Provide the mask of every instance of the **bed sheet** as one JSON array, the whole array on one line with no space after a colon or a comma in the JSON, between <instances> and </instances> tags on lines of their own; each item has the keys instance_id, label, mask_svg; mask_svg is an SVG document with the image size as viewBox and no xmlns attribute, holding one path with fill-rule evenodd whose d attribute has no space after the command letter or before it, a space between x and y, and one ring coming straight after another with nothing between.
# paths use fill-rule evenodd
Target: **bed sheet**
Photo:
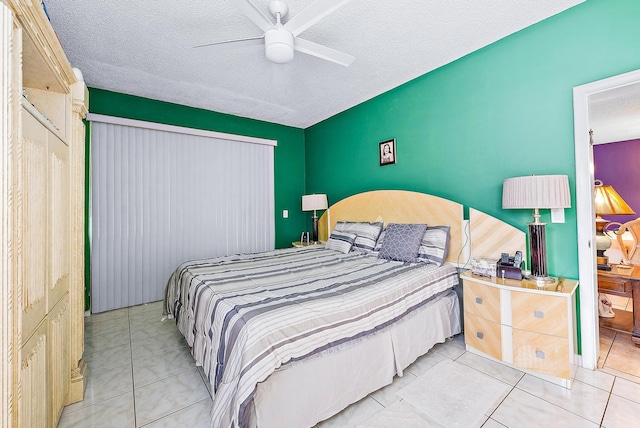
<instances>
[{"instance_id":1,"label":"bed sheet","mask_svg":"<svg viewBox=\"0 0 640 428\"><path fill-rule=\"evenodd\" d=\"M195 261L183 264L172 275L167 285L165 302L168 313L174 316L180 330L187 340L197 364L202 366L211 384L213 397L212 426L249 426L251 404L258 383L267 379L274 371L332 349L348 346L372 335L378 334L457 285L458 277L455 267L448 265L438 267L424 263L408 264L377 258L363 252L340 253L318 247L305 247Z\"/></svg>"}]
</instances>

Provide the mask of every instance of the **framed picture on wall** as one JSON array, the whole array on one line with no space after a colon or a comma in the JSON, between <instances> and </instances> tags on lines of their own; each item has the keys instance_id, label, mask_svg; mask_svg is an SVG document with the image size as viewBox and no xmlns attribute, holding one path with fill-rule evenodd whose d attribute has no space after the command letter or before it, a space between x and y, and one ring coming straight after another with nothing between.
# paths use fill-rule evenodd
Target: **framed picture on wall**
<instances>
[{"instance_id":1,"label":"framed picture on wall","mask_svg":"<svg viewBox=\"0 0 640 428\"><path fill-rule=\"evenodd\" d=\"M396 139L391 139L379 143L379 152L380 166L395 164L397 156L396 149Z\"/></svg>"}]
</instances>

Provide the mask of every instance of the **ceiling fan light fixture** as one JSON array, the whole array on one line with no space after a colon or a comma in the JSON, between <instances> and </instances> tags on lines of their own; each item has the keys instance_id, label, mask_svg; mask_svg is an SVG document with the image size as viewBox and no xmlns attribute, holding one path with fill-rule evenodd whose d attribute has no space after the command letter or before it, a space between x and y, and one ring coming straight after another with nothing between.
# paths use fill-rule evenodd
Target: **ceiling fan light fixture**
<instances>
[{"instance_id":1,"label":"ceiling fan light fixture","mask_svg":"<svg viewBox=\"0 0 640 428\"><path fill-rule=\"evenodd\" d=\"M264 36L266 57L271 61L277 63L286 63L291 61L294 56L294 37L292 33L282 28L275 28L265 32Z\"/></svg>"},{"instance_id":2,"label":"ceiling fan light fixture","mask_svg":"<svg viewBox=\"0 0 640 428\"><path fill-rule=\"evenodd\" d=\"M269 11L275 18L275 23L270 19L250 0L229 0L264 32L261 37L253 37L198 45L194 47L202 47L218 45L252 46L264 44L266 58L273 63L282 64L292 61L296 50L303 53L344 66L348 66L354 61L355 57L320 44L298 37L298 35L350 0L316 0L283 25L282 18L288 15L289 9L285 0L271 0L269 4Z\"/></svg>"}]
</instances>

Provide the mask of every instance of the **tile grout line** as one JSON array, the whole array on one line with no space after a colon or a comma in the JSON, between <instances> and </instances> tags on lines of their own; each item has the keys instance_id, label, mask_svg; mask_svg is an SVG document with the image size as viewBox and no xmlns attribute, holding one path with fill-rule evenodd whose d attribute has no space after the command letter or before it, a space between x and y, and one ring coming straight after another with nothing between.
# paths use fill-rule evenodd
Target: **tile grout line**
<instances>
[{"instance_id":1,"label":"tile grout line","mask_svg":"<svg viewBox=\"0 0 640 428\"><path fill-rule=\"evenodd\" d=\"M607 401L605 405L604 409L599 425L601 427L603 426L604 420L609 404L609 403L613 394L613 390L618 376L614 376L614 380L613 380Z\"/></svg>"},{"instance_id":2,"label":"tile grout line","mask_svg":"<svg viewBox=\"0 0 640 428\"><path fill-rule=\"evenodd\" d=\"M504 402L513 391L515 389L544 401L560 409L575 415L580 418L590 422L592 422L582 415L560 406L553 402L545 398L538 396L518 387L518 385L524 378L527 374L526 372L522 372L522 376L518 380L513 386L503 381L476 368L466 364L461 361L459 363L489 377L506 385L512 387L509 391L491 413L488 417L490 419L497 410ZM573 379L573 383L578 382L582 383L586 385L593 386L579 380ZM602 420L606 412L606 404L601 419ZM611 394L611 391L607 400L607 405ZM460 356L453 361L456 361L462 356ZM545 382L547 382L544 379L538 378ZM535 375L529 375L535 377ZM615 375L614 377L614 383L615 381Z\"/></svg>"},{"instance_id":3,"label":"tile grout line","mask_svg":"<svg viewBox=\"0 0 640 428\"><path fill-rule=\"evenodd\" d=\"M491 414L487 416L487 420L483 423L483 425L490 419L492 419L493 414L496 412L509 396L513 391L516 387L514 384L509 391L495 407ZM502 425L504 425L497 420L493 420ZM523 375L521 379L524 377Z\"/></svg>"},{"instance_id":4,"label":"tile grout line","mask_svg":"<svg viewBox=\"0 0 640 428\"><path fill-rule=\"evenodd\" d=\"M209 398L204 398L191 404L183 408L178 409L169 413L166 415L161 417L161 418L153 420L136 428L143 428L150 425L162 420L163 419L183 411L202 402L203 401L207 400Z\"/></svg>"},{"instance_id":5,"label":"tile grout line","mask_svg":"<svg viewBox=\"0 0 640 428\"><path fill-rule=\"evenodd\" d=\"M133 392L134 414L134 420L136 428L141 428L159 421L171 415L182 411L207 399L211 399L211 394L207 388L208 397L202 399L179 409L177 409L157 419L148 422L138 427L137 419L137 415L135 403L135 379L133 371L133 366L134 362L133 355L133 344L131 319L129 318L130 347L131 351L131 364L132 376ZM163 381L167 378L159 379L140 387L146 387L154 383ZM158 321L148 321L139 325L144 325L157 322ZM156 338L161 336L165 333L159 333L151 338ZM204 379L202 379L200 372L199 375L200 381L204 383ZM161 320L162 323L167 320ZM129 311L127 316L129 317ZM187 370L183 371L187 373Z\"/></svg>"},{"instance_id":6,"label":"tile grout line","mask_svg":"<svg viewBox=\"0 0 640 428\"><path fill-rule=\"evenodd\" d=\"M606 365L606 362L608 358L613 347L613 344L617 335L617 332L614 331L613 333L613 337L610 344L608 345L606 353L604 359L602 363L602 367L603 369Z\"/></svg>"},{"instance_id":7,"label":"tile grout line","mask_svg":"<svg viewBox=\"0 0 640 428\"><path fill-rule=\"evenodd\" d=\"M482 371L461 361L456 361L469 351L464 351L466 352L459 356L453 361L455 361L478 372L495 380L502 383L511 388L508 392L500 401L493 410L490 415L483 415L488 417L484 422L483 427L490 418L491 420L493 415L509 396L513 391L518 383L523 379L526 374L527 373L521 372L522 374L518 380L513 386L496 377ZM502 424L496 420L493 420L496 422ZM488 359L489 362L493 360ZM520 370L514 369L518 371Z\"/></svg>"},{"instance_id":8,"label":"tile grout line","mask_svg":"<svg viewBox=\"0 0 640 428\"><path fill-rule=\"evenodd\" d=\"M537 398L550 404L558 408L574 415L586 421L593 422L584 416L577 413L576 412L560 406L554 402L550 401L546 398L541 397L520 388L517 388L517 384L514 388L516 388L522 392ZM612 392L609 392L609 396L607 399L607 403L604 408L602 415L601 420L603 420L606 413L607 406ZM573 383L578 382L582 383L588 386L598 389L602 391L606 391L606 390L598 388L592 385L586 383L579 380L574 379ZM534 377L534 375L530 375ZM558 386L562 388L562 386Z\"/></svg>"}]
</instances>

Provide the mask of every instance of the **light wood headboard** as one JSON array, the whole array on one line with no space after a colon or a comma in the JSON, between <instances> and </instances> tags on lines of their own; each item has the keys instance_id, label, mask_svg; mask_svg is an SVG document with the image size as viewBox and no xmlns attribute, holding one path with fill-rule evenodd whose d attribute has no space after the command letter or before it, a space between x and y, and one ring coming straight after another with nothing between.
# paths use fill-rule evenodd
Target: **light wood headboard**
<instances>
[{"instance_id":1,"label":"light wood headboard","mask_svg":"<svg viewBox=\"0 0 640 428\"><path fill-rule=\"evenodd\" d=\"M471 237L471 258L489 258L497 261L503 251L512 255L517 251L522 251L524 260L528 260L526 240L526 233L496 218L475 209L469 208L470 233Z\"/></svg>"},{"instance_id":2,"label":"light wood headboard","mask_svg":"<svg viewBox=\"0 0 640 428\"><path fill-rule=\"evenodd\" d=\"M319 240L324 241L328 240L329 231L334 229L337 221L365 221L370 222L383 221L385 225L389 223L424 223L431 226L440 225L450 225L450 247L447 261L454 263L462 261L462 257L458 260L463 248L463 206L459 203L435 196L417 192L396 190L380 190L357 194L344 199L334 204L321 217L319 221Z\"/></svg>"},{"instance_id":3,"label":"light wood headboard","mask_svg":"<svg viewBox=\"0 0 640 428\"><path fill-rule=\"evenodd\" d=\"M361 193L346 198L334 204L319 218L319 239L325 242L338 221L365 221L370 222L383 221L385 225L389 223L424 223L428 225L450 225L450 247L447 261L455 264L466 265L470 258L489 258L497 260L503 251L513 255L517 250L522 251L524 260L528 260L527 254L526 233L494 217L472 208L469 209L469 222L463 220L463 206L459 203L435 196L417 192L397 190L381 190ZM465 233L464 227L468 227L468 233Z\"/></svg>"}]
</instances>

